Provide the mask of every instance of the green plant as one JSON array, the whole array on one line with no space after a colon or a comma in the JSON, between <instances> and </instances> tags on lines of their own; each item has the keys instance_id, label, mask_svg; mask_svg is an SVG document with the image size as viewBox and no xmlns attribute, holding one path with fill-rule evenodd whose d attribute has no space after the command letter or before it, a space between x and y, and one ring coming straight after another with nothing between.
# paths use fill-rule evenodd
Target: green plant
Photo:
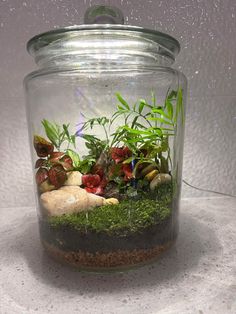
<instances>
[{"instance_id":1,"label":"green plant","mask_svg":"<svg viewBox=\"0 0 236 314\"><path fill-rule=\"evenodd\" d=\"M75 140L76 136L75 134L71 135L69 132L69 124L63 124L62 127L59 125L55 123L49 122L49 121L45 119L41 121L44 128L46 134L48 138L56 148L59 152L61 149L61 147L63 143L67 143L67 148L68 150L71 144L74 146L75 149Z\"/></svg>"},{"instance_id":2,"label":"green plant","mask_svg":"<svg viewBox=\"0 0 236 314\"><path fill-rule=\"evenodd\" d=\"M63 124L62 127L56 123L52 123L45 119L41 122L48 138L58 151L62 151L64 146L64 152L72 159L74 168L84 173L90 172L94 165L98 163L106 168L113 163L110 152L115 147L127 147L131 153L122 163L127 166L132 163L133 174L134 178L138 168L144 163L155 163L158 169L162 172L169 172L169 167L173 167L170 154L169 138L176 134L179 122L184 123L184 114L182 90L180 87L177 91L172 90L167 96L163 105L157 105L155 94L152 93L150 103L144 99L140 99L131 106L118 92L116 95L118 102L117 109L109 120L106 116L95 118L85 118L85 122L78 124L78 129L75 134L70 134L69 129L69 124ZM82 137L89 152L81 159L78 153L71 149L71 145L75 148L76 137ZM124 123L116 128L114 132L109 136L110 131L117 121L119 116L123 116ZM96 127L103 128L105 138L99 138L95 135L90 133L97 131ZM47 149L51 149L48 143ZM126 173L129 168L126 167Z\"/></svg>"},{"instance_id":3,"label":"green plant","mask_svg":"<svg viewBox=\"0 0 236 314\"><path fill-rule=\"evenodd\" d=\"M56 123L50 122L45 119L41 121L44 128L44 130L48 138L55 147L59 152L63 152L71 158L73 163L74 168L78 168L80 163L80 159L79 154L70 148L71 144L74 148L76 148L76 144L75 142L76 138L76 134L70 134L69 128L70 124L64 124L61 126ZM62 147L63 143L64 145L64 150Z\"/></svg>"},{"instance_id":4,"label":"green plant","mask_svg":"<svg viewBox=\"0 0 236 314\"><path fill-rule=\"evenodd\" d=\"M130 162L135 159L137 161L134 171L135 174L138 166L144 162L149 163L156 162L162 172L169 172L169 167L168 160L171 166L172 164L170 154L169 141L169 137L176 135L179 114L181 113L182 119L184 118L182 96L182 91L180 88L177 92L173 91L167 95L164 105L162 106L156 104L156 98L153 92L150 103L143 99L140 99L131 107L124 98L118 93L116 95L119 102L117 106L117 111L112 115L111 124L114 123L119 116L124 116L124 124L118 127L112 135L114 137L110 146L124 144L132 150L133 156L124 162ZM166 157L162 156L164 152L168 153ZM174 106L174 102L176 102L176 106Z\"/></svg>"}]
</instances>

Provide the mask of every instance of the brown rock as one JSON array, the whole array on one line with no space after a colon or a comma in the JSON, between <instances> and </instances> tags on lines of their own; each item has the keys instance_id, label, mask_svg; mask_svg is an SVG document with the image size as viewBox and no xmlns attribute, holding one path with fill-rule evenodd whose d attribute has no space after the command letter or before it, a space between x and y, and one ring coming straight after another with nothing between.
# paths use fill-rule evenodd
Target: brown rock
<instances>
[{"instance_id":1,"label":"brown rock","mask_svg":"<svg viewBox=\"0 0 236 314\"><path fill-rule=\"evenodd\" d=\"M159 186L163 184L165 184L171 182L171 176L169 174L163 173L159 173L161 174L157 174L151 182L150 185L150 189L153 190Z\"/></svg>"}]
</instances>

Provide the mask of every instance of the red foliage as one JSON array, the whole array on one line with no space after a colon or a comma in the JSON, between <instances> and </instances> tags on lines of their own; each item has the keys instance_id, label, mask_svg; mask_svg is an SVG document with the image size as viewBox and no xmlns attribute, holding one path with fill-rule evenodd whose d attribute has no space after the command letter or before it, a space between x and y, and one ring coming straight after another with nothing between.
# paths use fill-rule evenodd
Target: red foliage
<instances>
[{"instance_id":1,"label":"red foliage","mask_svg":"<svg viewBox=\"0 0 236 314\"><path fill-rule=\"evenodd\" d=\"M104 171L101 165L94 165L92 169L92 173L95 174L99 175L101 179L102 179L104 175Z\"/></svg>"},{"instance_id":2,"label":"red foliage","mask_svg":"<svg viewBox=\"0 0 236 314\"><path fill-rule=\"evenodd\" d=\"M131 164L122 164L122 170L124 173L125 174L124 179L126 181L131 180L129 179L133 178L132 169L133 171L132 166Z\"/></svg>"},{"instance_id":3,"label":"red foliage","mask_svg":"<svg viewBox=\"0 0 236 314\"><path fill-rule=\"evenodd\" d=\"M48 173L47 169L43 168L39 168L36 173L35 177L36 179L36 183L39 185L43 182L48 178Z\"/></svg>"},{"instance_id":4,"label":"red foliage","mask_svg":"<svg viewBox=\"0 0 236 314\"><path fill-rule=\"evenodd\" d=\"M132 155L132 153L128 147L125 146L121 148L116 147L112 147L111 150L111 157L115 162L117 164L123 161L128 158Z\"/></svg>"},{"instance_id":5,"label":"red foliage","mask_svg":"<svg viewBox=\"0 0 236 314\"><path fill-rule=\"evenodd\" d=\"M61 187L63 185L67 178L67 175L65 170L62 165L58 164L53 166L52 166L50 170L48 172L49 179L52 184L57 188Z\"/></svg>"},{"instance_id":6,"label":"red foliage","mask_svg":"<svg viewBox=\"0 0 236 314\"><path fill-rule=\"evenodd\" d=\"M85 190L90 193L92 193L98 195L103 195L104 193L104 191L102 187L100 186L96 186L98 187L88 188L90 187L85 187Z\"/></svg>"},{"instance_id":7,"label":"red foliage","mask_svg":"<svg viewBox=\"0 0 236 314\"><path fill-rule=\"evenodd\" d=\"M85 189L87 192L92 193L99 195L103 195L104 193L104 188L105 188L107 184L107 180L105 176L104 177L104 172L102 168L98 167L100 168L94 169L92 170L97 172L95 174L91 174L83 175L82 178L82 183L85 187ZM100 175L98 174L99 172L100 174Z\"/></svg>"},{"instance_id":8,"label":"red foliage","mask_svg":"<svg viewBox=\"0 0 236 314\"><path fill-rule=\"evenodd\" d=\"M43 138L35 135L34 138L34 147L38 156L41 157L46 157L52 153L54 149L54 146L49 142Z\"/></svg>"},{"instance_id":9,"label":"red foliage","mask_svg":"<svg viewBox=\"0 0 236 314\"><path fill-rule=\"evenodd\" d=\"M50 155L50 159L49 160L51 164L58 164L62 165L65 170L72 170L73 168L73 162L71 158L67 155L61 152L54 152Z\"/></svg>"},{"instance_id":10,"label":"red foliage","mask_svg":"<svg viewBox=\"0 0 236 314\"><path fill-rule=\"evenodd\" d=\"M50 155L50 160L51 162L55 162L59 160L61 157L65 155L63 152L52 152Z\"/></svg>"},{"instance_id":11,"label":"red foliage","mask_svg":"<svg viewBox=\"0 0 236 314\"><path fill-rule=\"evenodd\" d=\"M41 158L37 160L35 164L35 169L45 166L46 166L46 160Z\"/></svg>"},{"instance_id":12,"label":"red foliage","mask_svg":"<svg viewBox=\"0 0 236 314\"><path fill-rule=\"evenodd\" d=\"M100 176L97 174L86 174L88 175L83 175L82 178L82 184L89 188L91 188L95 187L99 185L101 181Z\"/></svg>"}]
</instances>

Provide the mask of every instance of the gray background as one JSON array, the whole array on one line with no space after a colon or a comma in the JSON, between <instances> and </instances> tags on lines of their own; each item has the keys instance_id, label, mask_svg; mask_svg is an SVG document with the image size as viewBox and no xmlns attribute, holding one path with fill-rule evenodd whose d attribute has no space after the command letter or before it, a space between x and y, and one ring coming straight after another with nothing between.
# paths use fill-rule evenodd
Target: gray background
<instances>
[{"instance_id":1,"label":"gray background","mask_svg":"<svg viewBox=\"0 0 236 314\"><path fill-rule=\"evenodd\" d=\"M102 3L115 5L122 9L126 18L126 23L157 29L166 32L180 40L182 50L174 66L185 73L189 81L189 92L185 144L183 177L190 183L205 188L213 189L228 193L236 194L236 143L235 138L236 132L236 67L235 45L236 31L236 0L191 1L183 0L148 1L140 0L95 1L61 0L0 0L0 135L0 154L1 158L0 167L0 207L25 206L33 206L34 202L30 156L27 133L22 82L23 77L35 68L33 60L27 54L25 48L26 41L35 34L61 26L79 24L83 22L83 14L89 5ZM184 186L183 197L202 196L207 194Z\"/></svg>"}]
</instances>

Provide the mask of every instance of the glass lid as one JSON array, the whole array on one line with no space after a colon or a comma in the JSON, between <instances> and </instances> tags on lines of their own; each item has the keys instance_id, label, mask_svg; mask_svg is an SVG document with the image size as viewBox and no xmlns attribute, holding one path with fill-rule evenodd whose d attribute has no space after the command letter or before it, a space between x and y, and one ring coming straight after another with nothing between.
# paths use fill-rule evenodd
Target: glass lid
<instances>
[{"instance_id":1,"label":"glass lid","mask_svg":"<svg viewBox=\"0 0 236 314\"><path fill-rule=\"evenodd\" d=\"M67 39L68 40L76 34L78 35L93 34L101 35L106 34L113 36L117 34L131 37L139 37L157 44L167 51L174 57L180 52L180 44L175 38L167 34L158 31L137 26L128 25L124 25L124 17L122 13L118 8L110 6L97 5L91 7L85 12L84 19L84 24L65 27L45 32L35 36L28 41L27 45L27 49L30 54L33 55L40 49L50 45L56 41Z\"/></svg>"}]
</instances>

